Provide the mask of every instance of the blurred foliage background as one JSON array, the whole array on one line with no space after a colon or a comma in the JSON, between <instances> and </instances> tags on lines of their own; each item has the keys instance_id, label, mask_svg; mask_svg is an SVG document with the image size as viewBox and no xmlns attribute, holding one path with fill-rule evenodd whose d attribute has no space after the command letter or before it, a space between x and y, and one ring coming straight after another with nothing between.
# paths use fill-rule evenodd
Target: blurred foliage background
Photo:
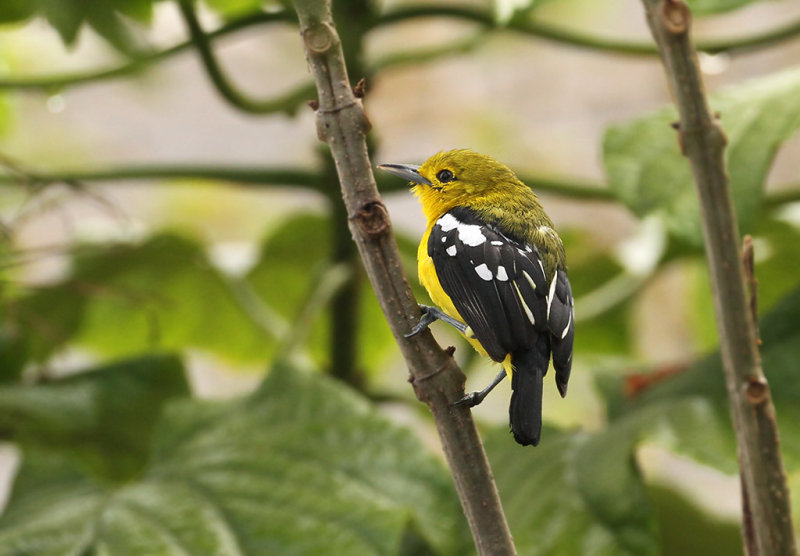
<instances>
[{"instance_id":1,"label":"blurred foliage background","mask_svg":"<svg viewBox=\"0 0 800 556\"><path fill-rule=\"evenodd\" d=\"M407 373L351 243L332 162L317 140L308 100L315 97L290 5L274 0L208 0L202 3L138 0L3 0L0 4L0 278L0 459L5 509L0 518L0 554L465 554L473 549L427 410L413 398ZM375 162L420 162L439 150L468 146L510 164L539 194L565 240L578 320L574 380L565 401L547 387L544 441L535 449L516 446L507 430L508 383L476 409L517 547L524 554L731 554L741 552L735 443L729 419L693 184L669 124L675 117L639 2L632 0L489 0L434 2L338 0L333 5L353 82L365 77ZM729 138L728 163L740 227L755 238L765 373L772 385L790 484L800 493L800 275L800 142L792 139L800 123L800 4L791 1L689 0L697 16L694 31L712 100ZM424 219L402 182L378 175L416 291L415 251ZM482 387L496 371L444 326L434 330L468 372L468 390Z\"/></svg>"}]
</instances>

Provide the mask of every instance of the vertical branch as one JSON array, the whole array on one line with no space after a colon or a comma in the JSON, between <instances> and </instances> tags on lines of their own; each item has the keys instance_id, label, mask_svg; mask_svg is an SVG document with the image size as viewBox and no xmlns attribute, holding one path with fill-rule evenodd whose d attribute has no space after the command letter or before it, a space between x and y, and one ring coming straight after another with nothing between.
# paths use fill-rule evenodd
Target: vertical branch
<instances>
[{"instance_id":1,"label":"vertical branch","mask_svg":"<svg viewBox=\"0 0 800 556\"><path fill-rule=\"evenodd\" d=\"M411 380L418 398L430 406L479 555L514 555L515 550L486 457L469 409L450 406L463 395L464 377L451 356L440 349L428 331L409 339L404 337L421 316L405 276L387 212L378 194L366 145L366 134L370 126L360 102L354 95L348 78L340 40L333 23L327 0L295 0L307 57L316 82L319 98L317 117L318 136L328 144L335 160L351 231L374 289L411 373Z\"/></svg>"},{"instance_id":2,"label":"vertical branch","mask_svg":"<svg viewBox=\"0 0 800 556\"><path fill-rule=\"evenodd\" d=\"M661 53L667 76L680 116L678 131L682 150L691 165L699 196L707 256L714 295L715 312L731 412L737 438L744 498L750 507L743 524L746 546L755 548L757 554L796 554L786 478L781 460L775 415L768 385L762 371L755 330L746 294L739 249L738 230L724 162L725 135L708 106L694 48L689 36L691 12L683 0L642 0L646 10L648 23ZM755 540L746 538L751 532Z\"/></svg>"},{"instance_id":3,"label":"vertical branch","mask_svg":"<svg viewBox=\"0 0 800 556\"><path fill-rule=\"evenodd\" d=\"M330 367L332 375L359 390L364 387L365 379L359 365L358 353L360 302L360 288L363 272L358 256L358 252L350 234L346 209L337 190L338 181L335 168L329 153L323 153L326 160L326 180L331 189L329 196L332 210L331 220L332 258L333 264L344 264L350 271L347 280L332 298L330 304Z\"/></svg>"},{"instance_id":4,"label":"vertical branch","mask_svg":"<svg viewBox=\"0 0 800 556\"><path fill-rule=\"evenodd\" d=\"M329 150L321 153L324 158L325 177L332 209L332 257L335 262L348 265L351 269L350 279L331 301L331 326L330 347L332 375L357 388L363 388L365 380L358 356L361 282L364 277L356 246L352 239L348 225L347 210L338 189L338 178L335 163ZM371 3L366 0L350 0L346 2L338 2L333 8L337 10L338 32L347 66L348 77L352 83L363 76L363 39L366 35L372 7Z\"/></svg>"}]
</instances>

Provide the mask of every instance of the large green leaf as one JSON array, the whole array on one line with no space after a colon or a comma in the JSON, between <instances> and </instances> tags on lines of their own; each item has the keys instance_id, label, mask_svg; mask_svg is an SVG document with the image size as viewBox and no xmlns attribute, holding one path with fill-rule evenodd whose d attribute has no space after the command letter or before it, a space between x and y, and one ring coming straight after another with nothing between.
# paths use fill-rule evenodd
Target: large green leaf
<instances>
[{"instance_id":1,"label":"large green leaf","mask_svg":"<svg viewBox=\"0 0 800 556\"><path fill-rule=\"evenodd\" d=\"M0 3L0 23L9 23L23 21L31 17L36 11L36 3L30 0L3 0Z\"/></svg>"},{"instance_id":2,"label":"large green leaf","mask_svg":"<svg viewBox=\"0 0 800 556\"><path fill-rule=\"evenodd\" d=\"M637 423L602 433L566 432L545 429L540 446L535 449L515 445L507 429L496 430L486 438L486 447L513 535L519 552L526 555L557 554L564 556L639 554L658 554L657 532L653 512L646 497L642 480L634 459L634 448L638 438Z\"/></svg>"},{"instance_id":3,"label":"large green leaf","mask_svg":"<svg viewBox=\"0 0 800 556\"><path fill-rule=\"evenodd\" d=\"M90 473L108 480L119 480L133 476L141 470L148 457L152 433L161 408L168 399L189 394L181 361L171 356L150 356L145 358L112 364L61 379L43 382L32 386L24 385L0 387L0 429L5 440L12 440L26 449L33 448L64 453L75 459Z\"/></svg>"},{"instance_id":4,"label":"large green leaf","mask_svg":"<svg viewBox=\"0 0 800 556\"><path fill-rule=\"evenodd\" d=\"M578 300L576 309L577 321L575 335L581 339L575 345L576 352L586 354L616 354L627 353L630 348L630 300L625 300L609 308L588 319L580 313L582 308L593 310L593 307L587 307L587 301L591 306L598 297L604 297L602 290L610 283L624 275L626 271L619 263L588 234L574 230L567 230L561 234L568 257L569 277L574 297Z\"/></svg>"},{"instance_id":5,"label":"large green leaf","mask_svg":"<svg viewBox=\"0 0 800 556\"><path fill-rule=\"evenodd\" d=\"M77 258L70 289L66 292L83 297L85 305L78 340L107 355L116 356L149 351L153 349L181 350L190 347L202 348L235 361L263 361L268 355L268 338L265 331L257 326L247 309L245 300L238 298L232 282L210 264L203 248L189 240L175 235L161 235L135 246L117 246L101 252L93 252Z\"/></svg>"},{"instance_id":6,"label":"large green leaf","mask_svg":"<svg viewBox=\"0 0 800 556\"><path fill-rule=\"evenodd\" d=\"M604 136L603 154L610 185L617 197L639 216L656 215L663 219L671 234L696 246L702 245L698 200L688 162L680 153L676 135L669 124L677 119L674 109L670 107L626 123L610 127ZM800 128L800 70L794 69L734 87L711 97L712 108L720 113L729 144L726 153L731 188L739 223L744 233L751 229L761 205L764 182L777 148Z\"/></svg>"},{"instance_id":7,"label":"large green leaf","mask_svg":"<svg viewBox=\"0 0 800 556\"><path fill-rule=\"evenodd\" d=\"M26 362L44 362L65 344L76 342L106 356L118 357L147 352L157 349L173 351L196 347L238 362L262 362L270 353L272 339L253 317L247 300L237 293L235 283L210 264L202 247L188 239L173 235L159 235L137 245L125 244L100 247L82 247L77 250L69 277L60 283L35 290L25 295L4 300L2 312L4 333L0 337L0 362L10 364L7 378L13 378Z\"/></svg>"},{"instance_id":8,"label":"large green leaf","mask_svg":"<svg viewBox=\"0 0 800 556\"><path fill-rule=\"evenodd\" d=\"M157 439L146 470L123 485L109 486L53 457L27 451L6 512L0 519L0 553L49 555L70 553L131 554L397 554L405 543L427 546L445 554L464 554L470 542L450 479L438 463L408 431L395 427L347 389L320 375L308 375L282 367L273 370L261 388L249 398L223 403L185 401L170 407L158 425Z\"/></svg>"},{"instance_id":9,"label":"large green leaf","mask_svg":"<svg viewBox=\"0 0 800 556\"><path fill-rule=\"evenodd\" d=\"M331 267L331 223L329 218L310 214L304 214L288 220L264 240L258 262L247 276L247 281L265 304L289 323L293 323L314 289L320 287L320 280ZM370 371L381 368L381 364L394 348L394 339L368 280L363 275L359 275L358 325L358 346L362 363ZM328 315L318 314L307 332L309 351L320 365L327 365L330 351L331 333ZM327 307L317 307L318 313L322 313Z\"/></svg>"},{"instance_id":10,"label":"large green leaf","mask_svg":"<svg viewBox=\"0 0 800 556\"><path fill-rule=\"evenodd\" d=\"M651 422L649 430L655 439L700 461L729 472L737 470L736 445L730 420L724 375L719 354L714 354L692 366L684 372L656 383L633 398L623 396L619 380L606 380L602 387L608 399L611 417L617 420L634 420ZM760 323L762 345L762 365L770 386L776 410L785 465L789 471L800 469L800 383L797 379L797 363L800 359L800 290L796 290L777 304Z\"/></svg>"},{"instance_id":11,"label":"large green leaf","mask_svg":"<svg viewBox=\"0 0 800 556\"><path fill-rule=\"evenodd\" d=\"M683 493L662 485L648 485L648 497L652 502L658 517L661 534L661 553L667 555L694 556L707 556L715 554L723 555L743 554L741 530L738 520L726 519L716 515L709 514L707 510L699 507Z\"/></svg>"},{"instance_id":12,"label":"large green leaf","mask_svg":"<svg viewBox=\"0 0 800 556\"><path fill-rule=\"evenodd\" d=\"M17 21L26 19L36 13L42 16L59 34L63 42L70 47L74 44L83 25L88 25L117 49L128 54L136 54L136 42L130 25L126 22L125 17L146 23L151 20L153 0L29 0L25 6L16 1L9 2L10 10L0 17L1 21Z\"/></svg>"}]
</instances>

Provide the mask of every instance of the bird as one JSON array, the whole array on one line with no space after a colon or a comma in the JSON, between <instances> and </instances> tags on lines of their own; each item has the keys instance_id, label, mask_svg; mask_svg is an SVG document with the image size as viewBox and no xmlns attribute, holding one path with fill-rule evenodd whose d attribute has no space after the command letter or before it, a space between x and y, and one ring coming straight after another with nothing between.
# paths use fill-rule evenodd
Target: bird
<instances>
[{"instance_id":1,"label":"bird","mask_svg":"<svg viewBox=\"0 0 800 556\"><path fill-rule=\"evenodd\" d=\"M420 165L386 163L379 168L409 181L414 194L420 202L427 225L418 248L418 275L435 306L420 305L423 317L407 336L418 334L436 320L447 322L459 330L479 353L501 364L502 369L485 389L465 395L453 405L476 406L508 375L511 379L512 393L509 408L510 429L516 442L524 446L539 444L541 434L543 380L552 358L557 389L562 397L566 396L572 364L574 337L574 302L567 272L564 245L535 193L519 179L512 170L492 157L465 148L436 153Z\"/></svg>"}]
</instances>

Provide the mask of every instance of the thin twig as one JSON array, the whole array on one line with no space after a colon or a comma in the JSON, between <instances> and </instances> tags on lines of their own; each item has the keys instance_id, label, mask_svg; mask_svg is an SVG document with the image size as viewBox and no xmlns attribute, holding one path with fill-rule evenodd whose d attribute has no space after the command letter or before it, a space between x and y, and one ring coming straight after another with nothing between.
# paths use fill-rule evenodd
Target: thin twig
<instances>
[{"instance_id":1,"label":"thin twig","mask_svg":"<svg viewBox=\"0 0 800 556\"><path fill-rule=\"evenodd\" d=\"M145 54L133 61L116 67L62 74L18 77L10 76L0 78L0 89L23 89L56 92L68 88L102 81L127 77L140 72L150 66L187 50L193 46L193 41L189 40L163 50ZM508 29L569 45L610 52L639 55L653 55L658 52L651 44L617 41L552 26L539 22L512 22ZM794 21L785 25L749 36L704 41L698 44L699 50L710 53L737 53L765 48L784 41L793 39L800 35L800 21ZM507 27L497 28L492 13L451 6L421 6L395 10L379 18L375 25L385 25L420 17L455 17L481 23L493 30L501 31ZM208 41L233 34L256 25L277 22L294 23L296 19L293 13L281 11L268 13L259 11L230 21L219 28L205 34ZM401 65L416 61L422 62L434 59L437 53L444 55L461 52L470 48L472 37L445 47L397 55L380 61L371 69L375 71L396 65ZM295 97L290 93L282 95L284 102L274 99L276 112L289 111L287 99Z\"/></svg>"},{"instance_id":2,"label":"thin twig","mask_svg":"<svg viewBox=\"0 0 800 556\"><path fill-rule=\"evenodd\" d=\"M114 67L95 70L81 71L47 75L18 77L8 76L0 78L0 89L40 90L48 93L60 91L65 88L114 79L127 77L140 72L146 68L190 49L194 45L190 39L160 51L144 54L133 61ZM296 23L296 17L294 13L285 11L268 13L259 11L230 21L214 31L207 33L207 38L211 40L225 36L232 35L253 26L271 23Z\"/></svg>"},{"instance_id":3,"label":"thin twig","mask_svg":"<svg viewBox=\"0 0 800 556\"><path fill-rule=\"evenodd\" d=\"M160 180L214 180L252 186L284 185L295 186L304 186L321 192L323 188L321 174L307 169L234 166L171 165L132 165L115 167L83 170L61 170L44 172L26 169L22 175L17 171L11 174L0 174L0 184L31 184L41 187L51 184L77 182Z\"/></svg>"},{"instance_id":4,"label":"thin twig","mask_svg":"<svg viewBox=\"0 0 800 556\"><path fill-rule=\"evenodd\" d=\"M367 273L411 373L411 380L418 398L428 404L433 414L453 477L479 553L497 555L514 554L514 547L485 454L469 410L450 405L463 395L464 377L451 356L441 350L428 331L409 339L403 337L422 316L405 277L387 211L378 194L366 145L366 133L370 126L359 100L353 95L338 34L332 21L329 4L323 0L295 0L308 61L318 89L317 129L319 137L327 142L335 160L351 231L360 251Z\"/></svg>"},{"instance_id":5,"label":"thin twig","mask_svg":"<svg viewBox=\"0 0 800 556\"><path fill-rule=\"evenodd\" d=\"M271 98L266 100L253 99L240 91L233 84L224 73L216 58L209 40L209 37L202 28L196 14L193 0L178 0L178 4L192 42L199 54L204 67L216 90L229 104L242 111L252 114L267 114L276 112L280 106L284 106L293 112L297 106L297 94L307 95L308 89L304 86L300 88L300 92L294 90L291 102L287 102L283 99L276 100Z\"/></svg>"},{"instance_id":6,"label":"thin twig","mask_svg":"<svg viewBox=\"0 0 800 556\"><path fill-rule=\"evenodd\" d=\"M678 131L682 151L690 162L699 195L707 256L711 278L721 351L732 415L739 448L740 471L752 519L757 553L764 556L774 554L789 555L796 554L788 490L780 453L775 415L768 385L763 373L751 311L747 299L739 250L738 229L724 161L725 135L708 106L696 53L689 35L691 16L688 6L681 0L643 0L648 23L661 53L667 76L680 116Z\"/></svg>"},{"instance_id":7,"label":"thin twig","mask_svg":"<svg viewBox=\"0 0 800 556\"><path fill-rule=\"evenodd\" d=\"M656 55L659 51L652 44L606 38L556 26L527 18L514 18L503 28L529 35L535 36L576 47L628 55ZM443 17L464 19L482 24L488 28L497 28L497 23L493 14L490 10L460 5L423 5L398 8L380 17L377 22L379 26L413 19L431 17ZM788 24L751 36L700 42L697 47L701 51L712 53L749 51L770 46L777 43L797 37L800 33L800 21L793 21Z\"/></svg>"},{"instance_id":8,"label":"thin twig","mask_svg":"<svg viewBox=\"0 0 800 556\"><path fill-rule=\"evenodd\" d=\"M322 192L327 192L321 173L300 168L258 167L216 165L212 166L167 164L161 165L142 164L80 170L60 170L44 171L15 169L7 174L0 173L0 186L7 184L34 184L39 187L51 184L75 181L90 182L105 181L170 180L212 180L256 187L269 186L299 186ZM546 193L576 200L603 202L617 202L616 196L606 184L581 178L563 176L518 174L521 180L539 193ZM764 208L771 209L800 200L800 185L792 184L767 193L764 198ZM404 190L408 187L399 180L376 175L379 188L385 194ZM0 166L7 168L1 161Z\"/></svg>"}]
</instances>

